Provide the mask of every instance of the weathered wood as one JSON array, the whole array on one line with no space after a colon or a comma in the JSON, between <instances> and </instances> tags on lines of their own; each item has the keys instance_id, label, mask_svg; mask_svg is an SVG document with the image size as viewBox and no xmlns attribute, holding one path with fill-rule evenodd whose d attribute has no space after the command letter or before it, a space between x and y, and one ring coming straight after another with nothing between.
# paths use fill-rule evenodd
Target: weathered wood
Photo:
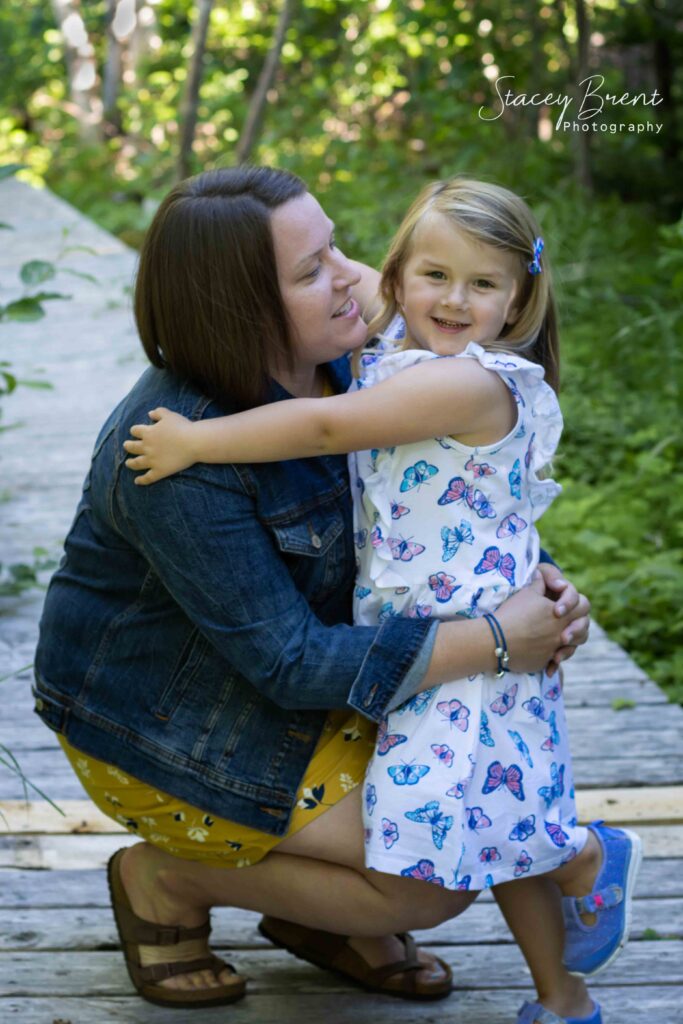
<instances>
[{"instance_id":1,"label":"weathered wood","mask_svg":"<svg viewBox=\"0 0 683 1024\"><path fill-rule=\"evenodd\" d=\"M533 996L530 987L481 991L456 990L445 1004L401 1003L386 997L356 991L336 994L331 1008L329 994L290 991L284 1001L281 995L250 996L229 1008L206 1009L201 1012L202 1024L301 1024L318 1024L322 1021L345 1024L439 1024L444 1021L456 1020L473 1024L509 1024L523 1000ZM170 1024L197 1024L197 1010L175 1010L171 1011L145 1003L138 998L49 998L7 998L1 1005L5 1020L15 1019L23 1024L45 1024L56 1019L74 1024ZM679 986L642 985L638 986L600 988L599 997L606 1019L618 1024L627 1021L633 1024L683 1024L683 1008Z\"/></svg>"},{"instance_id":2,"label":"weathered wood","mask_svg":"<svg viewBox=\"0 0 683 1024\"><path fill-rule=\"evenodd\" d=\"M5 978L0 981L0 998L8 996L54 996L59 997L128 996L133 992L120 952L78 952L54 952L8 953L4 959ZM249 995L280 993L288 996L294 990L300 993L325 992L329 994L354 991L353 986L330 972L320 970L281 951L266 948L261 950L231 951L228 958L239 972L249 977ZM430 949L452 967L457 984L472 989L516 988L528 984L528 973L521 954L515 946L482 944L457 946L435 945ZM683 985L683 944L679 941L664 942L641 941L630 944L611 968L593 981L591 987L631 986L652 983L659 978L670 985Z\"/></svg>"},{"instance_id":3,"label":"weathered wood","mask_svg":"<svg viewBox=\"0 0 683 1024\"><path fill-rule=\"evenodd\" d=\"M0 911L0 950L99 950L117 948L118 941L110 909L65 907L50 911L32 908ZM490 902L476 902L465 914L434 929L414 932L419 941L440 944L479 944L483 942L511 942L511 937L496 905ZM679 938L683 937L683 899L664 899L634 901L633 938L640 938L647 929L653 929L661 936ZM260 916L231 907L229 911L216 909L213 914L213 943L217 948L262 946L264 942L255 928Z\"/></svg>"},{"instance_id":4,"label":"weathered wood","mask_svg":"<svg viewBox=\"0 0 683 1024\"><path fill-rule=\"evenodd\" d=\"M580 821L590 821L599 818L615 824L639 823L666 824L683 823L683 787L672 786L629 789L577 790L577 804ZM62 814L46 802L0 801L0 815L9 834L79 834L88 833L125 834L125 828L110 817L104 814L88 800L60 800L58 805Z\"/></svg>"}]
</instances>

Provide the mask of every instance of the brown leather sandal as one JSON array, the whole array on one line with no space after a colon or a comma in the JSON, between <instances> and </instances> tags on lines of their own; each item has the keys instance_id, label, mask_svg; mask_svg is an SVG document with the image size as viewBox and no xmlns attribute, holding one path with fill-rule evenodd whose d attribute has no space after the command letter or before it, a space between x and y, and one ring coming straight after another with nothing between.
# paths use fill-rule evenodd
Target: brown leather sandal
<instances>
[{"instance_id":1,"label":"brown leather sandal","mask_svg":"<svg viewBox=\"0 0 683 1024\"><path fill-rule=\"evenodd\" d=\"M209 989L185 990L171 989L156 983L168 978L207 969L211 970L216 978L225 969L237 973L232 965L211 954L191 961L172 961L143 967L139 958L139 945L172 946L184 941L208 937L210 933L210 921L194 928L161 925L143 920L134 913L122 882L120 868L121 858L127 847L116 852L108 862L108 880L113 912L129 976L138 994L149 1002L165 1007L198 1008L229 1004L242 998L246 991L246 983L242 978L239 983Z\"/></svg>"},{"instance_id":2,"label":"brown leather sandal","mask_svg":"<svg viewBox=\"0 0 683 1024\"><path fill-rule=\"evenodd\" d=\"M414 940L410 934L402 933L396 936L404 943L406 956L403 960L372 969L367 962L348 945L348 937L306 927L269 916L263 917L258 926L260 933L274 945L284 949L301 959L328 970L356 983L366 990L391 995L408 1000L427 1001L442 999L448 996L452 989L452 973L449 966L439 958L434 958L447 975L435 983L418 981L418 972L426 966L419 961Z\"/></svg>"}]
</instances>

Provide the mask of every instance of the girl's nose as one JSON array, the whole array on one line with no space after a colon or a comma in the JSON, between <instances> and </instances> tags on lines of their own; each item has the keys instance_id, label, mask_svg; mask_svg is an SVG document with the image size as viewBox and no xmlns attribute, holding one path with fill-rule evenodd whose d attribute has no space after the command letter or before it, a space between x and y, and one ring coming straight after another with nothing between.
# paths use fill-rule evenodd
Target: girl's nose
<instances>
[{"instance_id":1,"label":"girl's nose","mask_svg":"<svg viewBox=\"0 0 683 1024\"><path fill-rule=\"evenodd\" d=\"M467 305L468 301L467 288L462 284L454 283L448 292L445 298L445 305L462 308Z\"/></svg>"}]
</instances>

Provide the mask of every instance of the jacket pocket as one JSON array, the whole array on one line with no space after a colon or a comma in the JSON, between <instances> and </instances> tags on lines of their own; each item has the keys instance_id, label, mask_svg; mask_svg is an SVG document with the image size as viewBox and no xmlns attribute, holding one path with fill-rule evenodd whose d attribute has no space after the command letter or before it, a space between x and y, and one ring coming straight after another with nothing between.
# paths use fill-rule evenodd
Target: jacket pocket
<instances>
[{"instance_id":1,"label":"jacket pocket","mask_svg":"<svg viewBox=\"0 0 683 1024\"><path fill-rule=\"evenodd\" d=\"M321 514L319 510L312 510L299 518L290 522L272 527L279 548L284 553L316 558L327 554L334 543L343 532L344 526L342 516L335 514L333 516Z\"/></svg>"},{"instance_id":2,"label":"jacket pocket","mask_svg":"<svg viewBox=\"0 0 683 1024\"><path fill-rule=\"evenodd\" d=\"M177 709L182 700L187 689L195 680L205 662L206 655L209 648L209 642L198 629L194 629L188 636L180 653L178 660L169 680L152 712L160 721L169 721Z\"/></svg>"}]
</instances>

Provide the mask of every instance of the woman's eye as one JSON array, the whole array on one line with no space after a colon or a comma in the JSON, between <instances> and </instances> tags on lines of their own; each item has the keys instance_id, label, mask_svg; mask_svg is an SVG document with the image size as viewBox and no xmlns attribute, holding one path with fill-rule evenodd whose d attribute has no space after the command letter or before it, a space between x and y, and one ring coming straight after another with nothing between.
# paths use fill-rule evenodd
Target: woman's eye
<instances>
[{"instance_id":1,"label":"woman's eye","mask_svg":"<svg viewBox=\"0 0 683 1024\"><path fill-rule=\"evenodd\" d=\"M336 249L337 247L336 237L333 235L330 240L330 248L332 249Z\"/></svg>"},{"instance_id":2,"label":"woman's eye","mask_svg":"<svg viewBox=\"0 0 683 1024\"><path fill-rule=\"evenodd\" d=\"M321 266L319 263L317 266L304 276L304 279L313 279L317 277L320 272Z\"/></svg>"}]
</instances>

